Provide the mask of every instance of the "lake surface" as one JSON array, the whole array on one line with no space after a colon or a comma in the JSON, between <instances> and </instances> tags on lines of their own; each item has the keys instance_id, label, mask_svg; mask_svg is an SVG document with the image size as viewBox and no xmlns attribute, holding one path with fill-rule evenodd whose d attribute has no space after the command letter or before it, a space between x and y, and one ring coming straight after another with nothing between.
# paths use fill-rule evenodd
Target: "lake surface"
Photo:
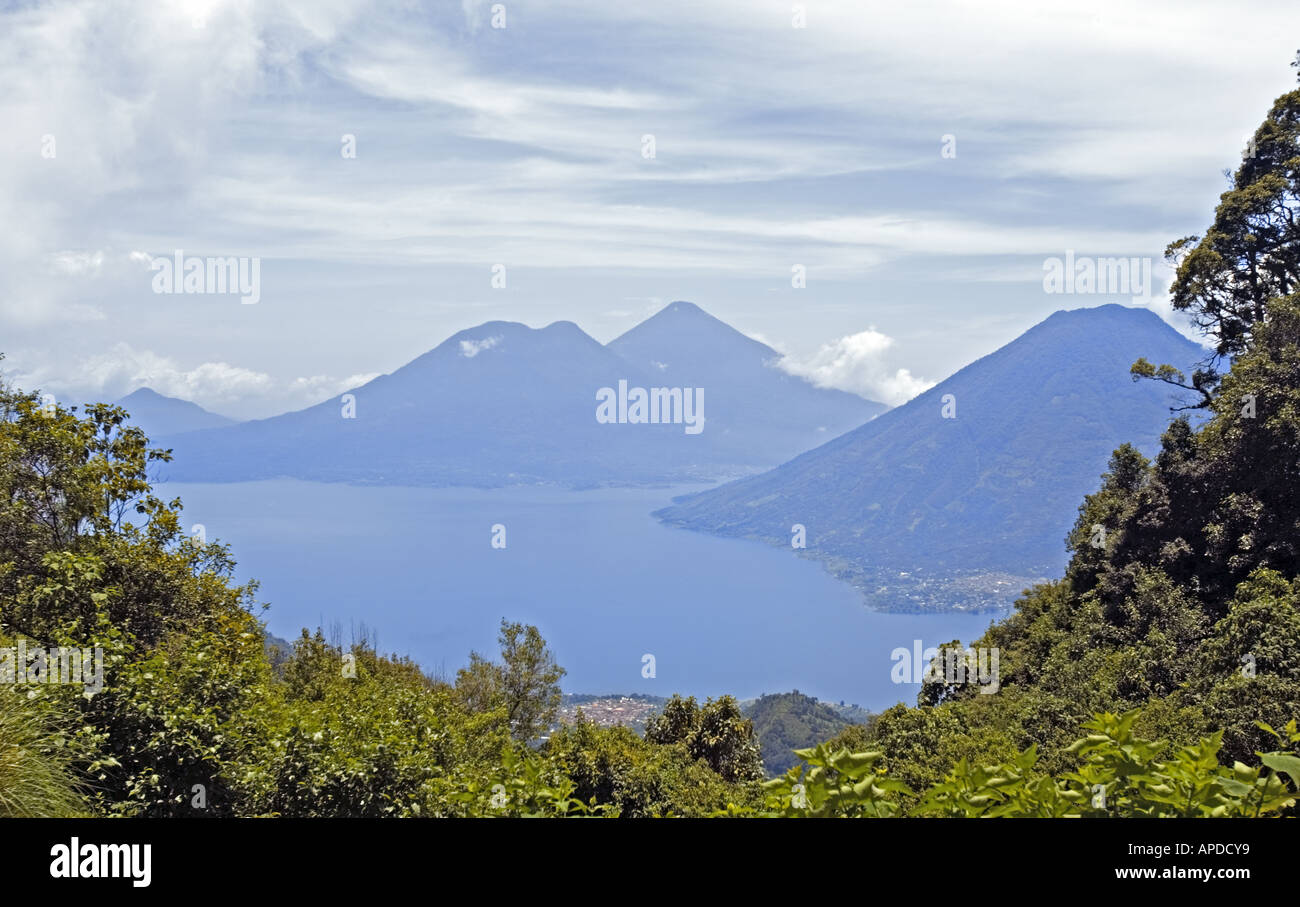
<instances>
[{"instance_id":1,"label":"lake surface","mask_svg":"<svg viewBox=\"0 0 1300 907\"><path fill-rule=\"evenodd\" d=\"M988 615L912 615L869 612L853 589L829 576L818 564L761 543L713 537L662 526L649 513L691 489L609 489L581 492L536 488L486 490L355 486L278 480L235 484L168 484L159 488L160 496L183 498L185 524L203 523L208 539L229 543L239 564L237 578L261 581L259 598L273 607L264 615L273 634L292 640L303 627L342 625L344 638L363 623L378 634L380 650L413 656L427 672L453 677L472 649L495 658L501 617L537 625L568 673L562 685L567 692L754 696L797 689L815 697L880 709L901 701L914 704L917 684L893 684L891 651L920 639L926 647L978 637L993 619ZM491 547L495 524L505 526L505 549ZM642 677L645 654L654 655L656 677Z\"/></svg>"}]
</instances>

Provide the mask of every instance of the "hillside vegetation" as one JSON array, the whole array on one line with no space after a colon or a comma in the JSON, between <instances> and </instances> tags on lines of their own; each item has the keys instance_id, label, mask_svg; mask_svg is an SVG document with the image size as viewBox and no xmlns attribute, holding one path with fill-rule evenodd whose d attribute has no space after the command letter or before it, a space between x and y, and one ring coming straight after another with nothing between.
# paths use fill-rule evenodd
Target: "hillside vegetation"
<instances>
[{"instance_id":1,"label":"hillside vegetation","mask_svg":"<svg viewBox=\"0 0 1300 907\"><path fill-rule=\"evenodd\" d=\"M850 722L831 706L796 690L789 693L764 695L745 707L744 713L752 722L762 751L764 768L771 775L781 774L799 762L794 750L806 748L833 737L850 726Z\"/></svg>"}]
</instances>

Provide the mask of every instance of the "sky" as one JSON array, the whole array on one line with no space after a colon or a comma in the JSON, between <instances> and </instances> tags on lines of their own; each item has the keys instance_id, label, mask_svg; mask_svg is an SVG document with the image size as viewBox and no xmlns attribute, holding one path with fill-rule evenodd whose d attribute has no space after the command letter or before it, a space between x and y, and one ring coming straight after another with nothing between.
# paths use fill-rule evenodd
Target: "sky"
<instances>
[{"instance_id":1,"label":"sky","mask_svg":"<svg viewBox=\"0 0 1300 907\"><path fill-rule=\"evenodd\" d=\"M780 351L787 370L894 405L1009 341L1056 310L1132 300L1126 295L1046 293L1044 262L1059 256L1151 258L1157 292L1142 301L1182 328L1167 304L1163 250L1171 240L1206 229L1226 177L1275 97L1295 86L1300 3L1255 0L1234 5L1190 2L769 2L765 0L657 0L652 4L517 0L420 3L107 1L0 4L0 347L6 379L71 402L117 398L144 384L233 417L259 417L312 404L400 366L460 330L489 320L572 321L605 343L673 300L686 299ZM156 262L183 255L258 262L256 304L229 293L158 293Z\"/></svg>"}]
</instances>

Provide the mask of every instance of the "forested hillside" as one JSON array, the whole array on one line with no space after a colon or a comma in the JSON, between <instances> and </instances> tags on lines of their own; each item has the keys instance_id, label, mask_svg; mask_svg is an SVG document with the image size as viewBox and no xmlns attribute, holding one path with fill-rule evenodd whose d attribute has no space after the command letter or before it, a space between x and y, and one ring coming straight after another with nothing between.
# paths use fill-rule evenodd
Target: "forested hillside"
<instances>
[{"instance_id":1,"label":"forested hillside","mask_svg":"<svg viewBox=\"0 0 1300 907\"><path fill-rule=\"evenodd\" d=\"M744 707L744 713L753 723L762 752L764 768L770 774L780 774L797 764L798 760L793 751L833 738L851 724L831 706L796 690L789 693L764 695Z\"/></svg>"}]
</instances>

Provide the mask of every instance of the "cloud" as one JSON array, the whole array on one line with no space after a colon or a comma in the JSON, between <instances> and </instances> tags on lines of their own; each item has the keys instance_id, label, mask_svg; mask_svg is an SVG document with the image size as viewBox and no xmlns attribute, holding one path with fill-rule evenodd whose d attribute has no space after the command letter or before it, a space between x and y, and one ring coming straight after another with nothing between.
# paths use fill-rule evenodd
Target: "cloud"
<instances>
[{"instance_id":1,"label":"cloud","mask_svg":"<svg viewBox=\"0 0 1300 907\"><path fill-rule=\"evenodd\" d=\"M803 360L787 355L776 363L784 371L807 379L819 387L839 389L892 405L903 403L932 386L935 382L913 376L906 368L891 369L884 363L884 355L894 344L893 339L871 328L823 345L815 354Z\"/></svg>"},{"instance_id":2,"label":"cloud","mask_svg":"<svg viewBox=\"0 0 1300 907\"><path fill-rule=\"evenodd\" d=\"M464 272L498 262L542 273L533 293L500 294L492 303L501 320L527 320L546 279L568 281L549 317L575 319L642 298L707 288L736 306L764 279L788 286L790 265L806 265L811 288L834 290L819 322L790 306L763 322L767 331L803 348L861 325L847 304L864 275L906 285L928 325L962 320L950 288L971 289L962 272L1007 273L1030 255L1157 255L1172 237L1204 229L1229 167L1275 95L1294 86L1291 60L1300 11L1293 0L1250 0L1256 31L1227 30L1212 3L1111 0L1034 7L1019 0L923 0L883 8L853 0L810 2L806 29L791 29L790 4L731 0L592 5L588 0L507 0L508 28L490 28L490 0L419 5L400 0L54 2L0 5L0 207L18 227L0 232L0 341L9 353L44 348L49 379L72 378L81 352L123 342L166 352L178 377L207 364L275 377L263 401L329 391L327 375L389 367L415 336L455 334L484 301ZM133 269L148 263L121 250L182 248L209 255L260 257L282 280L253 312L202 314L202 325L163 313ZM800 366L899 397L920 381L904 369L855 373L849 348ZM946 340L937 329L913 368L930 374L976 353L970 337ZM1031 269L1005 294L980 279L996 314L1028 306L1042 276ZM375 284L373 336L357 337L353 298ZM870 317L901 338L903 319L883 311ZM357 158L339 156L343 133L357 135ZM252 378L219 372L206 379L214 388ZM957 136L957 158L939 157L943 134ZM656 157L642 157L641 136L655 135ZM311 294L311 315L292 304ZM320 361L336 350L347 365Z\"/></svg>"},{"instance_id":3,"label":"cloud","mask_svg":"<svg viewBox=\"0 0 1300 907\"><path fill-rule=\"evenodd\" d=\"M752 272L798 260L823 276L853 277L901 255L1011 254L1088 246L1135 252L1164 247L1165 231L1025 224L986 213L924 210L882 201L863 214L834 214L839 204L711 207L689 193L658 191L676 184L720 187L932 167L938 160L938 136L918 136L914 104L923 104L925 121L961 119L962 154L995 180L1034 172L1089 182L1121 180L1106 191L1139 193L1180 159L1214 180L1218 169L1206 165L1204 115L1184 123L1152 81L1055 60L1039 79L1022 76L1056 53L1085 57L1131 50L1130 30L1095 28L1091 16L1075 11L1068 37L1013 5L995 3L979 16L995 22L999 54L933 27L934 11L865 11L848 2L819 4L802 36L773 12L755 18L744 4L723 2L715 11L669 2L662 12L672 40L656 27L655 17L609 8L511 4L512 25L465 40L464 29L486 16L488 3L467 2L458 17L413 16L399 5L382 5L362 19L353 3L327 3L312 15L279 3L252 5L211 2L144 17L145 31L128 43L149 49L129 62L115 51L114 26L92 3L11 14L12 101L4 106L17 132L58 134L60 154L51 161L29 152L17 160L10 188L26 223L42 223L66 204L122 192L137 213L112 228L142 248L200 247L251 255L396 263L504 260L533 266ZM320 132L321 124L269 103L263 91L309 91L303 68L320 67L328 102L348 93L412 107L430 116L338 126L359 136L361 152L342 181L338 163L296 141L244 140L221 124L275 122L289 137ZM660 54L627 54L605 62L621 75L611 82L579 68L556 72L544 45L579 24L650 45L677 64L660 63ZM934 65L897 53L897 35L930 34L920 48L952 76L939 92ZM1100 84L1063 99L1054 80L1071 71ZM1116 94L1099 88L1151 92L1152 103L1111 104ZM27 62L58 74L55 105ZM1071 132L1110 144L1080 149L1059 140L1065 123ZM657 135L657 159L642 159L638 141L646 131ZM1102 13L1137 28L1159 18L1122 16L1118 7ZM1193 16L1182 28L1205 41L1207 23ZM427 141L441 149L437 171L425 168ZM1162 155L1145 154L1153 130L1163 137ZM873 64L857 48L862 42L881 51ZM189 211L181 238L174 211ZM958 3L946 15L970 17ZM386 166L366 166L380 152Z\"/></svg>"},{"instance_id":4,"label":"cloud","mask_svg":"<svg viewBox=\"0 0 1300 907\"><path fill-rule=\"evenodd\" d=\"M69 275L77 276L97 274L103 266L106 254L101 250L92 252L71 250L65 250L48 256L49 264L58 272Z\"/></svg>"},{"instance_id":5,"label":"cloud","mask_svg":"<svg viewBox=\"0 0 1300 907\"><path fill-rule=\"evenodd\" d=\"M260 416L311 405L377 378L378 373L362 373L340 378L323 375L299 377L281 381L266 373L221 361L207 361L187 368L170 357L120 343L105 352L84 357L75 364L61 368L38 367L24 370L21 360L32 357L14 357L12 383L25 388L57 388L58 396L75 403L116 400L141 387L149 387L163 395L183 399L220 412L254 411ZM47 356L35 357L48 362Z\"/></svg>"},{"instance_id":6,"label":"cloud","mask_svg":"<svg viewBox=\"0 0 1300 907\"><path fill-rule=\"evenodd\" d=\"M361 386L378 377L381 373L359 373L341 379L324 375L296 378L291 382L289 389L292 396L306 403L315 403Z\"/></svg>"},{"instance_id":7,"label":"cloud","mask_svg":"<svg viewBox=\"0 0 1300 907\"><path fill-rule=\"evenodd\" d=\"M460 341L460 355L466 358L473 358L480 352L491 349L497 345L501 340L502 336L493 336L479 340L464 340Z\"/></svg>"},{"instance_id":8,"label":"cloud","mask_svg":"<svg viewBox=\"0 0 1300 907\"><path fill-rule=\"evenodd\" d=\"M6 280L0 277L0 322L10 327L47 330L52 326L70 329L78 325L103 322L107 317L102 310L93 305L69 301L49 287L33 286L28 280Z\"/></svg>"},{"instance_id":9,"label":"cloud","mask_svg":"<svg viewBox=\"0 0 1300 907\"><path fill-rule=\"evenodd\" d=\"M274 382L268 374L222 362L204 362L189 368L179 365L174 359L145 350L137 350L125 343L118 343L106 352L83 359L74 372L58 376L58 386L113 399L142 386L148 386L162 394L192 401L204 406L220 407L248 397L264 395L273 388Z\"/></svg>"}]
</instances>

